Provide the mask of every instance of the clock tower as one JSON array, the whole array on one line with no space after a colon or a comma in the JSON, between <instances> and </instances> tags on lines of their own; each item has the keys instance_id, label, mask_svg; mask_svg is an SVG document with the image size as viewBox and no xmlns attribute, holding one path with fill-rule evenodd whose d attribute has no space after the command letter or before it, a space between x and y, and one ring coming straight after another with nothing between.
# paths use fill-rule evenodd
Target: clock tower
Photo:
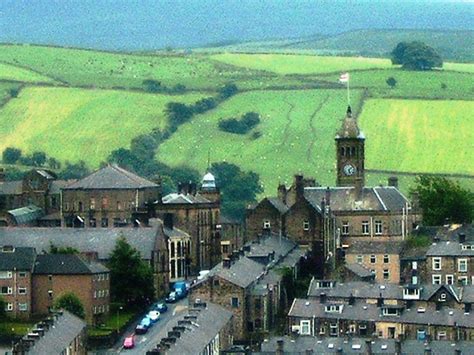
<instances>
[{"instance_id":1,"label":"clock tower","mask_svg":"<svg viewBox=\"0 0 474 355\"><path fill-rule=\"evenodd\" d=\"M335 138L336 144L337 166L337 186L356 186L357 181L361 186L365 186L364 160L365 156L364 147L365 141L365 137L363 133L359 128L357 124L357 120L352 115L351 107L348 106L345 118L340 129L337 133Z\"/></svg>"}]
</instances>

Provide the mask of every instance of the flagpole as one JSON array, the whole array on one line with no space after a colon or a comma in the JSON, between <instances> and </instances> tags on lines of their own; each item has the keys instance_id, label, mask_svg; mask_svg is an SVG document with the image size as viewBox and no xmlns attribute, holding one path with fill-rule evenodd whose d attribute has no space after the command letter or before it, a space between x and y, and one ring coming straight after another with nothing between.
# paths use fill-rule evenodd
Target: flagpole
<instances>
[{"instance_id":1,"label":"flagpole","mask_svg":"<svg viewBox=\"0 0 474 355\"><path fill-rule=\"evenodd\" d=\"M349 87L350 77L348 77L347 84L347 94L348 106L350 106L350 89Z\"/></svg>"}]
</instances>

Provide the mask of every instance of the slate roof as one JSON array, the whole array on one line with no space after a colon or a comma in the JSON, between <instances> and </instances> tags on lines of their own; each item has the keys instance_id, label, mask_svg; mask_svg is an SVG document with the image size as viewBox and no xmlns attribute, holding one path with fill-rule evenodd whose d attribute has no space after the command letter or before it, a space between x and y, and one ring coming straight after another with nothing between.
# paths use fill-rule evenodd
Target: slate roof
<instances>
[{"instance_id":1,"label":"slate roof","mask_svg":"<svg viewBox=\"0 0 474 355\"><path fill-rule=\"evenodd\" d=\"M247 209L252 210L256 208L260 205L267 202L272 206L281 214L285 214L289 209L290 208L279 199L280 198L274 197L265 197L265 198L260 201L260 202L249 205Z\"/></svg>"},{"instance_id":2,"label":"slate roof","mask_svg":"<svg viewBox=\"0 0 474 355\"><path fill-rule=\"evenodd\" d=\"M260 264L244 256L233 262L229 268L224 268L222 262L216 265L210 272L207 276L217 276L243 288L246 288L259 279L263 275L264 271L264 267Z\"/></svg>"},{"instance_id":3,"label":"slate roof","mask_svg":"<svg viewBox=\"0 0 474 355\"><path fill-rule=\"evenodd\" d=\"M360 264L356 263L346 263L345 266L345 268L352 272L356 275L362 278L364 278L373 277L374 275L371 271Z\"/></svg>"},{"instance_id":4,"label":"slate roof","mask_svg":"<svg viewBox=\"0 0 474 355\"><path fill-rule=\"evenodd\" d=\"M385 242L377 241L379 242L371 241L357 241L350 243L350 247L345 250L346 254L399 254L402 252L403 246L403 242L388 242L390 243Z\"/></svg>"},{"instance_id":5,"label":"slate roof","mask_svg":"<svg viewBox=\"0 0 474 355\"><path fill-rule=\"evenodd\" d=\"M198 194L194 195L192 194L174 193L170 193L162 198L163 205L164 204L204 204L211 203L211 201L202 196Z\"/></svg>"},{"instance_id":6,"label":"slate roof","mask_svg":"<svg viewBox=\"0 0 474 355\"><path fill-rule=\"evenodd\" d=\"M367 354L368 352L366 341L369 340L371 343L372 354L395 354L395 339L372 339L351 337L347 339L343 337L335 338L326 337L322 338L309 336L291 337L288 336L284 337L279 336L265 339L261 345L261 352L252 352L252 354L275 354L277 347L277 341L283 340L283 346L284 354L306 354L306 350L312 350L311 354L330 354L337 353L338 349L342 349L343 354Z\"/></svg>"},{"instance_id":7,"label":"slate roof","mask_svg":"<svg viewBox=\"0 0 474 355\"><path fill-rule=\"evenodd\" d=\"M104 266L98 263L88 263L81 259L79 256L70 254L47 254L45 255L38 255L36 259L34 270L35 274L72 275L84 275L108 272L109 270Z\"/></svg>"},{"instance_id":8,"label":"slate roof","mask_svg":"<svg viewBox=\"0 0 474 355\"><path fill-rule=\"evenodd\" d=\"M15 269L21 271L32 271L36 255L34 248L24 247L16 247L11 251L6 251L10 249L8 245L0 242L0 245L3 244L4 246L0 248L0 271L12 271Z\"/></svg>"},{"instance_id":9,"label":"slate roof","mask_svg":"<svg viewBox=\"0 0 474 355\"><path fill-rule=\"evenodd\" d=\"M52 194L60 194L61 190L67 186L72 184L76 182L78 180L74 179L70 179L72 180L55 180L51 182L49 193Z\"/></svg>"},{"instance_id":10,"label":"slate roof","mask_svg":"<svg viewBox=\"0 0 474 355\"><path fill-rule=\"evenodd\" d=\"M166 352L167 355L193 355L203 353L206 347L232 319L233 313L218 305L207 302L204 307L198 307L190 309L185 316L179 315L175 316L162 326L158 334L154 337L158 344L153 344L147 351L154 349L159 343L161 339L168 337L168 332L173 331L173 327L178 326L178 322L185 319L186 316L196 316L196 319L189 324L184 325L186 329L182 331L179 337L173 345Z\"/></svg>"},{"instance_id":11,"label":"slate roof","mask_svg":"<svg viewBox=\"0 0 474 355\"><path fill-rule=\"evenodd\" d=\"M421 313L414 309L407 309L403 310L400 316L382 316L381 309L374 304L364 303L357 303L353 305L345 304L341 313L337 312L325 312L325 304L321 304L318 299L295 299L290 309L288 316L307 319L313 317L331 319L342 319L358 321L386 322L417 324L445 325L454 326L455 322L460 327L474 328L474 317L470 314L465 314L463 310L458 309L442 308L441 310L433 312L425 312Z\"/></svg>"},{"instance_id":12,"label":"slate roof","mask_svg":"<svg viewBox=\"0 0 474 355\"><path fill-rule=\"evenodd\" d=\"M12 245L18 247L30 247L35 248L37 253L40 254L50 251L51 243L58 247L71 247L76 249L81 252L97 252L99 259L107 259L114 248L118 238L123 235L129 244L140 252L143 259L149 260L154 249L157 238L164 238L160 233L161 230L158 224L156 226L143 228L54 228L0 227L0 245Z\"/></svg>"},{"instance_id":13,"label":"slate roof","mask_svg":"<svg viewBox=\"0 0 474 355\"><path fill-rule=\"evenodd\" d=\"M8 214L14 219L15 223L19 225L28 223L33 221L43 216L44 214L42 209L41 208L34 205L27 205L29 206L19 208L12 210L8 210Z\"/></svg>"},{"instance_id":14,"label":"slate roof","mask_svg":"<svg viewBox=\"0 0 474 355\"><path fill-rule=\"evenodd\" d=\"M405 207L408 202L406 198L397 188L392 186L366 187L363 188L360 197L356 196L355 191L355 187L350 186L346 187L329 187L330 197L330 206L332 210L336 212L341 211L400 211ZM326 196L328 187L306 187L304 191L305 198L313 205L321 209L321 202Z\"/></svg>"},{"instance_id":15,"label":"slate roof","mask_svg":"<svg viewBox=\"0 0 474 355\"><path fill-rule=\"evenodd\" d=\"M384 284L363 282L361 281L353 281L342 283L337 283L332 287L318 287L318 280L312 279L307 294L309 298L319 298L321 293L325 293L328 299L348 299L351 295L355 298L364 300L369 299L376 299L380 297L393 300L403 300L403 294L404 286L390 283ZM443 288L455 298L459 302L469 302L469 300L474 299L474 286L469 286L457 287L450 285L441 285L424 284L419 285L420 291L420 300L428 301L438 291Z\"/></svg>"},{"instance_id":16,"label":"slate roof","mask_svg":"<svg viewBox=\"0 0 474 355\"><path fill-rule=\"evenodd\" d=\"M132 189L153 188L157 188L158 185L124 169L116 165L109 165L99 170L98 170L84 178L64 187L64 190L72 190L83 189L87 190L92 189Z\"/></svg>"},{"instance_id":17,"label":"slate roof","mask_svg":"<svg viewBox=\"0 0 474 355\"><path fill-rule=\"evenodd\" d=\"M461 256L474 257L474 249L470 247L470 242L467 250L463 250L461 243L454 241L442 241L440 242L436 242L431 245L426 253L426 256Z\"/></svg>"},{"instance_id":18,"label":"slate roof","mask_svg":"<svg viewBox=\"0 0 474 355\"><path fill-rule=\"evenodd\" d=\"M20 179L19 181L10 181L0 182L0 195L21 195L22 193L22 189L23 183Z\"/></svg>"},{"instance_id":19,"label":"slate roof","mask_svg":"<svg viewBox=\"0 0 474 355\"><path fill-rule=\"evenodd\" d=\"M275 256L275 261L282 259L298 246L296 243L285 237L281 237L274 235L262 237L255 241L247 243L246 246L250 247L250 251L244 253L249 258L253 257L266 256L274 252Z\"/></svg>"},{"instance_id":20,"label":"slate roof","mask_svg":"<svg viewBox=\"0 0 474 355\"><path fill-rule=\"evenodd\" d=\"M66 350L76 337L83 331L86 326L86 322L82 320L69 312L64 310L62 315L54 316L54 326L49 327L49 329L45 331L44 335L35 342L33 346L29 349L28 354L34 355L55 354L61 354L66 353Z\"/></svg>"}]
</instances>

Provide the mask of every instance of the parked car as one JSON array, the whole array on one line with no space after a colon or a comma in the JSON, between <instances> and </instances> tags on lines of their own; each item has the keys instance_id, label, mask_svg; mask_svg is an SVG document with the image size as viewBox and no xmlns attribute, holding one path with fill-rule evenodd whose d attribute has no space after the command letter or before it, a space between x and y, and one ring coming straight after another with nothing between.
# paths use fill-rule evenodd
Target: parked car
<instances>
[{"instance_id":1,"label":"parked car","mask_svg":"<svg viewBox=\"0 0 474 355\"><path fill-rule=\"evenodd\" d=\"M209 274L210 270L201 270L199 273L198 278L197 276L197 280L202 280Z\"/></svg>"},{"instance_id":2,"label":"parked car","mask_svg":"<svg viewBox=\"0 0 474 355\"><path fill-rule=\"evenodd\" d=\"M147 333L148 329L149 328L141 324L138 324L135 329L135 334L137 334L138 335Z\"/></svg>"},{"instance_id":3,"label":"parked car","mask_svg":"<svg viewBox=\"0 0 474 355\"><path fill-rule=\"evenodd\" d=\"M151 321L153 323L157 322L160 316L160 312L156 311L157 310L153 310L148 312L147 316Z\"/></svg>"},{"instance_id":4,"label":"parked car","mask_svg":"<svg viewBox=\"0 0 474 355\"><path fill-rule=\"evenodd\" d=\"M131 336L126 337L123 344L123 348L126 349L132 349L135 345L135 340L133 335L129 335Z\"/></svg>"},{"instance_id":5,"label":"parked car","mask_svg":"<svg viewBox=\"0 0 474 355\"><path fill-rule=\"evenodd\" d=\"M152 309L160 312L161 313L165 313L168 309L168 307L165 302L159 302L154 304Z\"/></svg>"},{"instance_id":6,"label":"parked car","mask_svg":"<svg viewBox=\"0 0 474 355\"><path fill-rule=\"evenodd\" d=\"M146 316L141 320L140 325L142 325L148 329L149 328L152 326L152 322L150 318Z\"/></svg>"},{"instance_id":7,"label":"parked car","mask_svg":"<svg viewBox=\"0 0 474 355\"><path fill-rule=\"evenodd\" d=\"M174 292L170 292L168 296L166 297L165 301L168 303L173 303L177 301L178 300L178 296L176 292L172 291Z\"/></svg>"}]
</instances>

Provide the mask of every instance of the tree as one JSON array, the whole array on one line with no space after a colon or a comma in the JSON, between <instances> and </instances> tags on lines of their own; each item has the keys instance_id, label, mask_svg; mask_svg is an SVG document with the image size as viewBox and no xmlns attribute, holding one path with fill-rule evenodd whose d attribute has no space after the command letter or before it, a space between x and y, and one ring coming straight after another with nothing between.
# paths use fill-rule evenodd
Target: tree
<instances>
[{"instance_id":1,"label":"tree","mask_svg":"<svg viewBox=\"0 0 474 355\"><path fill-rule=\"evenodd\" d=\"M84 319L85 317L85 312L82 303L79 298L75 293L71 292L67 292L60 296L54 303L54 307L58 309L64 309L77 316Z\"/></svg>"},{"instance_id":2,"label":"tree","mask_svg":"<svg viewBox=\"0 0 474 355\"><path fill-rule=\"evenodd\" d=\"M396 86L397 82L395 78L391 77L389 77L386 81L387 85L391 87L389 88L393 88L392 89Z\"/></svg>"},{"instance_id":3,"label":"tree","mask_svg":"<svg viewBox=\"0 0 474 355\"><path fill-rule=\"evenodd\" d=\"M149 160L153 160L158 144L155 138L150 134L144 134L136 137L131 141L131 146L130 151L134 156L143 161Z\"/></svg>"},{"instance_id":4,"label":"tree","mask_svg":"<svg viewBox=\"0 0 474 355\"><path fill-rule=\"evenodd\" d=\"M48 158L48 165L51 169L55 169L56 170L61 168L61 162L58 160L52 157Z\"/></svg>"},{"instance_id":5,"label":"tree","mask_svg":"<svg viewBox=\"0 0 474 355\"><path fill-rule=\"evenodd\" d=\"M229 98L234 95L238 92L238 88L235 84L231 83L226 83L219 91L219 95L222 99L226 99Z\"/></svg>"},{"instance_id":6,"label":"tree","mask_svg":"<svg viewBox=\"0 0 474 355\"><path fill-rule=\"evenodd\" d=\"M50 246L50 254L78 254L79 252L78 250L74 248L69 246L63 247L59 247L51 243Z\"/></svg>"},{"instance_id":7,"label":"tree","mask_svg":"<svg viewBox=\"0 0 474 355\"><path fill-rule=\"evenodd\" d=\"M391 53L392 57L392 64L398 64L402 65L402 68L410 70L430 70L433 68L441 68L443 64L442 59L436 51L431 47L422 42L413 41L415 42L402 42L398 43Z\"/></svg>"},{"instance_id":8,"label":"tree","mask_svg":"<svg viewBox=\"0 0 474 355\"><path fill-rule=\"evenodd\" d=\"M11 98L15 98L18 97L20 90L20 88L12 88L8 90L8 94L9 94Z\"/></svg>"},{"instance_id":9,"label":"tree","mask_svg":"<svg viewBox=\"0 0 474 355\"><path fill-rule=\"evenodd\" d=\"M31 158L35 166L42 166L45 164L47 157L45 153L40 151L35 151L34 153L33 151Z\"/></svg>"},{"instance_id":10,"label":"tree","mask_svg":"<svg viewBox=\"0 0 474 355\"><path fill-rule=\"evenodd\" d=\"M3 162L6 164L14 164L20 159L22 155L22 151L19 149L11 147L7 147L3 152L2 157Z\"/></svg>"},{"instance_id":11,"label":"tree","mask_svg":"<svg viewBox=\"0 0 474 355\"><path fill-rule=\"evenodd\" d=\"M255 202L257 194L263 192L260 182L258 174L251 171L249 172L242 171L237 165L225 162L211 164L211 172L216 176L216 185L220 188L223 214L236 219L243 219L245 211L245 209L249 203Z\"/></svg>"},{"instance_id":12,"label":"tree","mask_svg":"<svg viewBox=\"0 0 474 355\"><path fill-rule=\"evenodd\" d=\"M207 97L209 98L204 98L199 100L194 104L192 108L194 113L198 114L203 113L212 109L216 107L217 105L216 100L212 97Z\"/></svg>"},{"instance_id":13,"label":"tree","mask_svg":"<svg viewBox=\"0 0 474 355\"><path fill-rule=\"evenodd\" d=\"M140 253L127 242L122 235L117 241L114 250L112 251L108 265L111 275L111 296L114 301L127 303L133 305L139 305L152 299L154 295L153 278L153 273L151 267L141 259Z\"/></svg>"},{"instance_id":14,"label":"tree","mask_svg":"<svg viewBox=\"0 0 474 355\"><path fill-rule=\"evenodd\" d=\"M192 109L186 105L182 103L173 102L169 102L166 106L165 111L168 117L169 123L170 126L175 128L191 119L193 115Z\"/></svg>"},{"instance_id":15,"label":"tree","mask_svg":"<svg viewBox=\"0 0 474 355\"><path fill-rule=\"evenodd\" d=\"M156 80L150 79L145 79L147 80L143 80L142 84L144 85L145 91L152 93L156 93L162 91L162 89L161 82Z\"/></svg>"},{"instance_id":16,"label":"tree","mask_svg":"<svg viewBox=\"0 0 474 355\"><path fill-rule=\"evenodd\" d=\"M412 191L418 194L420 205L423 211L423 221L425 225L443 225L448 221L452 223L471 223L474 217L474 193L467 189L462 188L458 183L445 178L429 176L421 176L416 178L416 186Z\"/></svg>"},{"instance_id":17,"label":"tree","mask_svg":"<svg viewBox=\"0 0 474 355\"><path fill-rule=\"evenodd\" d=\"M84 177L90 174L90 170L89 169L86 165L84 161L83 162L82 160L77 163L71 163L67 161L66 161L64 169L58 174L61 179L66 179L64 180L73 179L79 179Z\"/></svg>"},{"instance_id":18,"label":"tree","mask_svg":"<svg viewBox=\"0 0 474 355\"><path fill-rule=\"evenodd\" d=\"M129 169L133 169L137 162L137 158L129 149L123 148L118 148L120 149L113 150L109 155L107 159L107 162L112 163L114 163L122 167Z\"/></svg>"}]
</instances>

